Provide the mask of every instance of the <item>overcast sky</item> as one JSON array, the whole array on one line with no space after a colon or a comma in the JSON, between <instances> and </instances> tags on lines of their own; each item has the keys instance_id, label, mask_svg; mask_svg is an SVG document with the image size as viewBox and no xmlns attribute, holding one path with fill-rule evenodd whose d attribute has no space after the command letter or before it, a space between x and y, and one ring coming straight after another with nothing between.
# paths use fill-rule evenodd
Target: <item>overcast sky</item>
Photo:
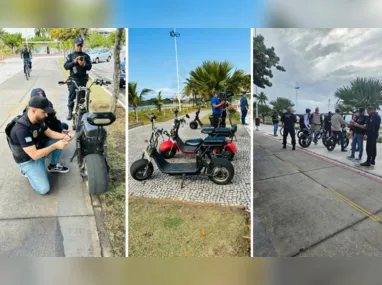
<instances>
[{"instance_id":1,"label":"overcast sky","mask_svg":"<svg viewBox=\"0 0 382 285\"><path fill-rule=\"evenodd\" d=\"M296 83L299 86L297 112L304 112L306 108L314 109L317 105L323 113L328 111L328 99L331 98L331 110L336 100L333 95L337 88L347 84L357 77L373 77L381 79L382 75L382 29L256 29L256 34L264 35L266 47L275 47L276 54L280 57L280 64L285 68L286 72L273 71L272 87L263 89L257 87L257 92L264 91L271 101L279 97L286 97L296 103Z\"/></svg>"}]
</instances>

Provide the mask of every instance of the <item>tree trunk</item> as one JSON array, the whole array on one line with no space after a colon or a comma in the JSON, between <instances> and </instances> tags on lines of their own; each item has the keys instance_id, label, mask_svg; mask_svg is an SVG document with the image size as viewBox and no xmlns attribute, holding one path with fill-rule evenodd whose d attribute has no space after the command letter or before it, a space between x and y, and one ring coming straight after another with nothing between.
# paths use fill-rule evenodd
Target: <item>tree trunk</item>
<instances>
[{"instance_id":1,"label":"tree trunk","mask_svg":"<svg viewBox=\"0 0 382 285\"><path fill-rule=\"evenodd\" d=\"M82 38L84 42L83 46L85 47L86 45L86 39L85 28L80 28L80 32L81 38Z\"/></svg>"},{"instance_id":2,"label":"tree trunk","mask_svg":"<svg viewBox=\"0 0 382 285\"><path fill-rule=\"evenodd\" d=\"M138 122L138 112L137 107L134 107L135 117L135 121Z\"/></svg>"},{"instance_id":3,"label":"tree trunk","mask_svg":"<svg viewBox=\"0 0 382 285\"><path fill-rule=\"evenodd\" d=\"M115 113L118 102L119 95L120 81L120 55L122 44L123 29L121 28L117 28L115 40L114 53L114 66L113 87L113 91L111 101L111 106L110 111Z\"/></svg>"}]
</instances>

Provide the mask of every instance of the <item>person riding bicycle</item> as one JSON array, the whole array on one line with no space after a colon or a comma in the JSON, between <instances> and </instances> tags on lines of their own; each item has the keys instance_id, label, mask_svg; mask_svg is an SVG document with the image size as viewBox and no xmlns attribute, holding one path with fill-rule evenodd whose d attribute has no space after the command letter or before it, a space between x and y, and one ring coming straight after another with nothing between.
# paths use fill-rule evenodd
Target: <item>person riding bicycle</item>
<instances>
[{"instance_id":1,"label":"person riding bicycle","mask_svg":"<svg viewBox=\"0 0 382 285\"><path fill-rule=\"evenodd\" d=\"M15 161L19 167L23 175L27 177L33 189L38 193L44 195L50 191L50 187L47 172L66 173L70 170L59 163L59 159L63 150L74 137L70 135L53 131L45 124L45 119L49 114L54 112L54 109L50 107L48 99L42 96L32 96L28 105L28 109L24 114L13 119L6 127L5 132L7 136L7 140ZM45 168L45 158L51 153L50 164ZM50 139L47 141L41 141L43 133Z\"/></svg>"},{"instance_id":2,"label":"person riding bicycle","mask_svg":"<svg viewBox=\"0 0 382 285\"><path fill-rule=\"evenodd\" d=\"M292 109L289 107L286 112L282 114L281 121L284 125L283 140L283 148L286 149L286 145L288 133L291 135L292 145L292 149L295 150L296 141L295 138L295 124L297 121L295 114L292 113Z\"/></svg>"},{"instance_id":3,"label":"person riding bicycle","mask_svg":"<svg viewBox=\"0 0 382 285\"><path fill-rule=\"evenodd\" d=\"M346 123L343 118L340 114L340 109L337 108L331 119L331 129L334 133L336 135L339 137L341 144L341 151L343 152L347 152L347 151L344 146L345 141L344 138L342 130L342 128L346 127Z\"/></svg>"},{"instance_id":4,"label":"person riding bicycle","mask_svg":"<svg viewBox=\"0 0 382 285\"><path fill-rule=\"evenodd\" d=\"M311 116L311 130L313 131L314 137L313 142L314 140L315 145L317 145L317 137L322 125L322 122L321 115L319 112L319 108L317 107L316 106L315 111Z\"/></svg>"},{"instance_id":5,"label":"person riding bicycle","mask_svg":"<svg viewBox=\"0 0 382 285\"><path fill-rule=\"evenodd\" d=\"M26 72L25 70L25 66L26 62L28 62L30 71L32 70L32 52L30 48L28 48L28 46L25 42L23 49L22 47L20 54L22 60L23 58L24 73Z\"/></svg>"},{"instance_id":6,"label":"person riding bicycle","mask_svg":"<svg viewBox=\"0 0 382 285\"><path fill-rule=\"evenodd\" d=\"M83 46L84 42L82 38L78 37L75 41L75 51L67 56L66 61L64 65L65 70L70 70L70 76L72 80L76 82L79 87L83 87L87 85L88 77L87 71L91 71L92 65L91 60L89 55L82 51ZM68 109L68 114L67 121L72 119L76 96L76 87L74 83L69 86ZM85 96L85 92L81 90L79 100Z\"/></svg>"}]
</instances>

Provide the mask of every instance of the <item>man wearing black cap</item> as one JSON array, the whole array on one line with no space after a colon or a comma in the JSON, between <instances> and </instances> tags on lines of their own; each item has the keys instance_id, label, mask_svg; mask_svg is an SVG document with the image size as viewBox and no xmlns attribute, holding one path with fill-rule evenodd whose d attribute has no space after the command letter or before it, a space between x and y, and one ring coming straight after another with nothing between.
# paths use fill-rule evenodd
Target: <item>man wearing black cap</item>
<instances>
[{"instance_id":1,"label":"man wearing black cap","mask_svg":"<svg viewBox=\"0 0 382 285\"><path fill-rule=\"evenodd\" d=\"M284 126L283 139L283 148L286 149L287 138L288 134L290 134L292 142L292 150L295 150L296 141L295 138L295 125L297 121L295 114L292 113L292 108L288 107L287 112L282 115L281 120Z\"/></svg>"},{"instance_id":2,"label":"man wearing black cap","mask_svg":"<svg viewBox=\"0 0 382 285\"><path fill-rule=\"evenodd\" d=\"M70 75L72 79L76 82L78 86L86 86L88 79L87 71L91 70L92 66L91 60L88 54L87 54L82 51L83 45L83 39L79 37L75 41L75 51L67 56L64 66L65 69L70 71ZM68 115L67 120L71 120L76 97L75 87L74 83L69 86L69 91L68 108L69 112ZM81 91L80 97L84 97L84 91Z\"/></svg>"},{"instance_id":3,"label":"man wearing black cap","mask_svg":"<svg viewBox=\"0 0 382 285\"><path fill-rule=\"evenodd\" d=\"M68 173L69 169L59 163L60 156L63 150L73 138L71 135L62 133L55 132L48 128L44 121L48 114L53 113L54 109L50 107L48 99L42 96L32 96L28 105L28 110L20 117L13 120L6 128L7 140L12 152L13 156L21 171L29 180L33 189L40 194L45 194L50 191L50 187L47 172ZM51 154L51 162L45 170L45 157ZM45 134L50 140L41 144L40 140L41 134Z\"/></svg>"}]
</instances>

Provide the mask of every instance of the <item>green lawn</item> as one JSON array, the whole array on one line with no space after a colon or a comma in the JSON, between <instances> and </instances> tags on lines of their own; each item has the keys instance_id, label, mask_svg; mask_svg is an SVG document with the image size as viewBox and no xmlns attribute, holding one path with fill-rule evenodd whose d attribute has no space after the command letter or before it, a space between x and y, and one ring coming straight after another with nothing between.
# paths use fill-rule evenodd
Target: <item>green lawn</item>
<instances>
[{"instance_id":1,"label":"green lawn","mask_svg":"<svg viewBox=\"0 0 382 285\"><path fill-rule=\"evenodd\" d=\"M250 241L248 237L250 233L250 214L240 207L230 207L211 204L182 202L178 201L134 197L129 197L129 256L134 257L250 257Z\"/></svg>"},{"instance_id":2,"label":"green lawn","mask_svg":"<svg viewBox=\"0 0 382 285\"><path fill-rule=\"evenodd\" d=\"M145 124L149 124L151 123L149 117L152 113L154 113L156 117L156 122L164 122L173 119L174 115L173 111L178 108L172 108L170 109L164 109L160 112L157 110L139 110L138 113L138 122L142 122ZM182 116L187 113L190 117L190 119L194 119L197 108L195 107L182 107L182 109L178 116ZM129 123L136 123L135 118L135 112L133 111L129 111L128 115L128 119Z\"/></svg>"},{"instance_id":3,"label":"green lawn","mask_svg":"<svg viewBox=\"0 0 382 285\"><path fill-rule=\"evenodd\" d=\"M102 204L103 212L108 235L114 251L114 255L118 257L125 257L125 213L126 209L125 205L126 197L125 170L126 171L125 153L126 135L126 122L125 117L126 111L120 106L118 106L116 112L117 119L112 125L107 128L108 132L108 137L107 141L108 147L108 160L110 165L109 182L109 191L99 196ZM109 94L100 86L93 85L91 95L92 102L90 107L92 111L108 111L110 106L111 98ZM63 66L65 60L59 59L60 65ZM63 69L67 77L69 72Z\"/></svg>"}]
</instances>

